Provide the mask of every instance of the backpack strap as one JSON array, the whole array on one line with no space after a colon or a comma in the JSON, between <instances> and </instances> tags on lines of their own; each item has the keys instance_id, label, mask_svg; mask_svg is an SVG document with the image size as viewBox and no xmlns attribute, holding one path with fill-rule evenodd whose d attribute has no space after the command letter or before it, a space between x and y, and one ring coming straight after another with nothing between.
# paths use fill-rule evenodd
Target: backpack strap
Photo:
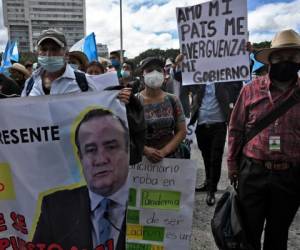
<instances>
[{"instance_id":1,"label":"backpack strap","mask_svg":"<svg viewBox=\"0 0 300 250\"><path fill-rule=\"evenodd\" d=\"M174 98L171 94L167 93L166 92L166 96L167 98L170 102L172 106L173 111L174 127L174 131L176 127L176 122L177 120L175 116L176 104L176 102Z\"/></svg>"},{"instance_id":2,"label":"backpack strap","mask_svg":"<svg viewBox=\"0 0 300 250\"><path fill-rule=\"evenodd\" d=\"M29 95L32 89L34 84L34 80L33 77L31 77L28 82L27 86L26 87L26 96L30 96Z\"/></svg>"},{"instance_id":3,"label":"backpack strap","mask_svg":"<svg viewBox=\"0 0 300 250\"><path fill-rule=\"evenodd\" d=\"M251 130L248 131L245 135L243 143L243 146L253 138L260 132L267 127L273 122L288 111L291 108L295 105L299 103L300 103L300 88L298 87L294 89L294 90L290 97L288 97L288 99L281 103L268 113L255 123Z\"/></svg>"},{"instance_id":4,"label":"backpack strap","mask_svg":"<svg viewBox=\"0 0 300 250\"><path fill-rule=\"evenodd\" d=\"M174 113L175 113L176 103L176 102L172 95L167 93L166 94L166 95L168 99L171 103Z\"/></svg>"},{"instance_id":5,"label":"backpack strap","mask_svg":"<svg viewBox=\"0 0 300 250\"><path fill-rule=\"evenodd\" d=\"M84 92L88 91L88 83L86 78L85 73L80 72L78 71L74 71L75 77L78 85L82 92Z\"/></svg>"},{"instance_id":6,"label":"backpack strap","mask_svg":"<svg viewBox=\"0 0 300 250\"><path fill-rule=\"evenodd\" d=\"M81 72L75 71L74 72L76 80L77 83L82 92L84 92L88 91L88 83L85 74ZM29 95L32 89L34 84L34 80L33 77L31 77L28 82L27 86L26 87L26 96L30 96Z\"/></svg>"}]
</instances>

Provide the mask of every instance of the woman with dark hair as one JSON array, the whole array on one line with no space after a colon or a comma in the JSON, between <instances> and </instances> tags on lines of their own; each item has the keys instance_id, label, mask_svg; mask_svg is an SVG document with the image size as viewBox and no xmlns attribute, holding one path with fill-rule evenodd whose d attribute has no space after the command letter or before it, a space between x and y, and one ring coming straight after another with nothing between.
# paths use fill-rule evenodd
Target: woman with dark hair
<instances>
[{"instance_id":1,"label":"woman with dark hair","mask_svg":"<svg viewBox=\"0 0 300 250\"><path fill-rule=\"evenodd\" d=\"M155 163L160 161L164 158L184 158L180 146L186 135L186 125L183 110L180 101L176 96L163 91L161 87L164 81L164 64L160 59L149 57L144 60L139 68L143 75L145 85L145 89L138 93L137 96L143 105L146 124L146 139L144 149L144 154L151 162Z\"/></svg>"},{"instance_id":2,"label":"woman with dark hair","mask_svg":"<svg viewBox=\"0 0 300 250\"><path fill-rule=\"evenodd\" d=\"M96 61L93 61L89 63L87 67L86 73L90 75L97 75L104 74L106 72L105 68L101 63Z\"/></svg>"},{"instance_id":3,"label":"woman with dark hair","mask_svg":"<svg viewBox=\"0 0 300 250\"><path fill-rule=\"evenodd\" d=\"M121 73L120 84L125 87L129 87L132 88L132 91L134 94L140 91L140 80L134 76L134 65L132 61L125 61L122 65Z\"/></svg>"}]
</instances>

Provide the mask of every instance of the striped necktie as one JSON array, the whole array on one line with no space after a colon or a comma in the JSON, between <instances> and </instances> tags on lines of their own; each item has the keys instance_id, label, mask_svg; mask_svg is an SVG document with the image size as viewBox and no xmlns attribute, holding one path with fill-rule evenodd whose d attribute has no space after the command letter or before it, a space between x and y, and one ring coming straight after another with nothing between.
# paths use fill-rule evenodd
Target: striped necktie
<instances>
[{"instance_id":1,"label":"striped necktie","mask_svg":"<svg viewBox=\"0 0 300 250\"><path fill-rule=\"evenodd\" d=\"M103 215L99 220L99 236L100 244L105 244L110 237L111 230L111 226L109 220L109 210L110 200L104 197L100 204L101 210L103 211Z\"/></svg>"}]
</instances>

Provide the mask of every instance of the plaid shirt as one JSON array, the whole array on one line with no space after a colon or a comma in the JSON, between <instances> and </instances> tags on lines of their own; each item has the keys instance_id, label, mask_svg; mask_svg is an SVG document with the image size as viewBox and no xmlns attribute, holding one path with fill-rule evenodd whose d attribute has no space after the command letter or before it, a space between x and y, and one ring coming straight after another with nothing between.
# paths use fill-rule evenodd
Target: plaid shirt
<instances>
[{"instance_id":1,"label":"plaid shirt","mask_svg":"<svg viewBox=\"0 0 300 250\"><path fill-rule=\"evenodd\" d=\"M255 122L272 110L274 106L288 98L291 94L296 85L283 92L272 86L268 75L266 76L257 78L243 88L233 110L229 126L228 143L228 164L229 174L237 173L238 167L237 158L240 151L243 136L245 132L252 128ZM300 102L291 108L283 115L259 133L243 147L243 153L245 156L259 160L269 160L289 162L300 162ZM269 140L270 136L280 136L280 151L269 151ZM300 86L300 79L298 79L297 85Z\"/></svg>"}]
</instances>

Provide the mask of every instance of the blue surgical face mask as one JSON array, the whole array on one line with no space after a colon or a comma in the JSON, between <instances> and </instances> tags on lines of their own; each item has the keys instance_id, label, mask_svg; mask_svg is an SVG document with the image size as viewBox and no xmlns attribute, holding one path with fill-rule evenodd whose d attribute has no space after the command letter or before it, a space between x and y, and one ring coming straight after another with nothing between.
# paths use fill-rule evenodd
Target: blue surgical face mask
<instances>
[{"instance_id":1,"label":"blue surgical face mask","mask_svg":"<svg viewBox=\"0 0 300 250\"><path fill-rule=\"evenodd\" d=\"M50 72L55 72L61 70L64 66L65 64L65 60L64 56L38 56L38 62L41 66L43 68L47 71Z\"/></svg>"},{"instance_id":2,"label":"blue surgical face mask","mask_svg":"<svg viewBox=\"0 0 300 250\"><path fill-rule=\"evenodd\" d=\"M130 76L130 71L126 70L121 70L122 79L123 78L129 78Z\"/></svg>"},{"instance_id":3,"label":"blue surgical face mask","mask_svg":"<svg viewBox=\"0 0 300 250\"><path fill-rule=\"evenodd\" d=\"M120 62L116 59L111 59L111 64L115 67L119 67L120 66Z\"/></svg>"},{"instance_id":4,"label":"blue surgical face mask","mask_svg":"<svg viewBox=\"0 0 300 250\"><path fill-rule=\"evenodd\" d=\"M80 67L76 64L69 64L74 70L78 70L79 68Z\"/></svg>"}]
</instances>

